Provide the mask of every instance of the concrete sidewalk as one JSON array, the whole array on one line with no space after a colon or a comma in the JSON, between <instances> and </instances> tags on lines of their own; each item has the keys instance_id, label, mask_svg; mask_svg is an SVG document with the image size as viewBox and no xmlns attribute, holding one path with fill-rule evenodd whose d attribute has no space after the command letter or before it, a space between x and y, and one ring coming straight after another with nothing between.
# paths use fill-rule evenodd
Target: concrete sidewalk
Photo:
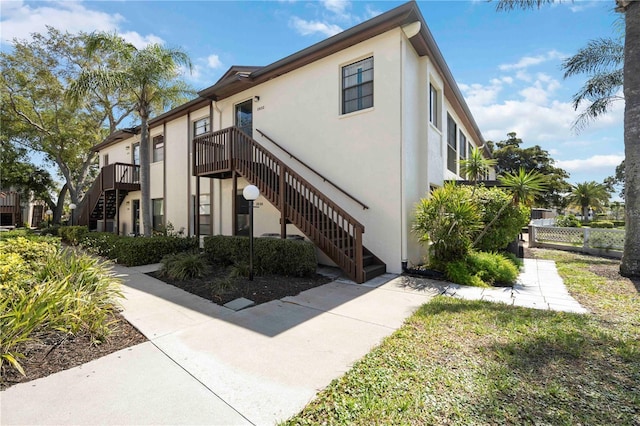
<instances>
[{"instance_id":1,"label":"concrete sidewalk","mask_svg":"<svg viewBox=\"0 0 640 426\"><path fill-rule=\"evenodd\" d=\"M16 385L1 393L1 421L2 425L21 424L78 425L111 424L127 425L158 424L247 424L270 425L296 414L321 390L400 326L417 308L439 293L469 299L487 300L542 309L559 309L577 312L585 311L567 293L553 262L525 258L525 268L514 288L482 289L417 278L388 275L358 286L343 278L297 295L236 312L220 306L145 275L149 268L115 268L125 281L124 316L151 341L115 353L75 368L27 383Z\"/></svg>"},{"instance_id":2,"label":"concrete sidewalk","mask_svg":"<svg viewBox=\"0 0 640 426\"><path fill-rule=\"evenodd\" d=\"M81 425L87 424L273 424L297 413L322 389L399 327L408 316L443 290L435 285L407 285L408 278L388 275L377 282L388 280L378 287L357 285L336 281L287 298L235 312L144 275L145 268L115 267L125 281L124 316L147 337L150 341L60 373L9 388L1 394L1 421L2 425L21 424Z\"/></svg>"}]
</instances>

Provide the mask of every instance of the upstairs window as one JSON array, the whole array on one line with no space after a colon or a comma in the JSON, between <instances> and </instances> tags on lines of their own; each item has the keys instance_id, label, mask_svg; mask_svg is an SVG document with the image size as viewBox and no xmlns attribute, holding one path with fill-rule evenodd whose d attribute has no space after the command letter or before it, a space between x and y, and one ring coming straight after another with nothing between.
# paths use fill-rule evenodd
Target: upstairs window
<instances>
[{"instance_id":1,"label":"upstairs window","mask_svg":"<svg viewBox=\"0 0 640 426\"><path fill-rule=\"evenodd\" d=\"M457 154L456 150L457 144L457 126L454 119L447 113L447 142L448 146L447 155L447 164L448 170L454 173L457 173Z\"/></svg>"},{"instance_id":2,"label":"upstairs window","mask_svg":"<svg viewBox=\"0 0 640 426\"><path fill-rule=\"evenodd\" d=\"M133 143L132 154L132 161L134 165L140 165L140 143L135 143L134 145Z\"/></svg>"},{"instance_id":3,"label":"upstairs window","mask_svg":"<svg viewBox=\"0 0 640 426\"><path fill-rule=\"evenodd\" d=\"M429 84L429 122L435 126L436 128L440 129L439 117L438 98L438 92L436 88L431 84Z\"/></svg>"},{"instance_id":4,"label":"upstairs window","mask_svg":"<svg viewBox=\"0 0 640 426\"><path fill-rule=\"evenodd\" d=\"M346 66L342 67L342 114L346 114L360 110L373 107L373 74L374 66L373 57L371 57Z\"/></svg>"},{"instance_id":5,"label":"upstairs window","mask_svg":"<svg viewBox=\"0 0 640 426\"><path fill-rule=\"evenodd\" d=\"M164 139L163 135L160 135L153 138L153 162L157 162L165 160L164 159Z\"/></svg>"},{"instance_id":6,"label":"upstairs window","mask_svg":"<svg viewBox=\"0 0 640 426\"><path fill-rule=\"evenodd\" d=\"M194 125L194 137L197 136L208 133L210 130L210 121L209 117L206 117L199 120L197 120L193 123Z\"/></svg>"}]
</instances>

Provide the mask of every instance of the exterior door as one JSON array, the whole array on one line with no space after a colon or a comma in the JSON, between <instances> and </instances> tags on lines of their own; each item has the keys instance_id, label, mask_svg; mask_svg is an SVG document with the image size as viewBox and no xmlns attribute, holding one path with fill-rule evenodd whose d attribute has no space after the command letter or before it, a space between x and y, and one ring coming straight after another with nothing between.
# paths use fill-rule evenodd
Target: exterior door
<instances>
[{"instance_id":1,"label":"exterior door","mask_svg":"<svg viewBox=\"0 0 640 426\"><path fill-rule=\"evenodd\" d=\"M236 105L235 110L235 125L241 130L249 136L253 137L252 103L251 99Z\"/></svg>"},{"instance_id":2,"label":"exterior door","mask_svg":"<svg viewBox=\"0 0 640 426\"><path fill-rule=\"evenodd\" d=\"M132 230L134 235L139 235L140 233L140 200L133 200L132 203L132 216L133 230Z\"/></svg>"}]
</instances>

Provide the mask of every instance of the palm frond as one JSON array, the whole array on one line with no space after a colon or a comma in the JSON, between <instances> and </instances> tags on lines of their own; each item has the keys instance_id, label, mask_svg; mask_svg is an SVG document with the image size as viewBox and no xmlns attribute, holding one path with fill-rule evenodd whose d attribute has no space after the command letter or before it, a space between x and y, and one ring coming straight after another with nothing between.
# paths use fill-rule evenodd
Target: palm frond
<instances>
[{"instance_id":1,"label":"palm frond","mask_svg":"<svg viewBox=\"0 0 640 426\"><path fill-rule=\"evenodd\" d=\"M552 0L499 0L496 6L496 11L509 11L517 9L521 9L525 10L530 9L538 9L547 4L550 4L557 2ZM556 1L561 2L562 0Z\"/></svg>"},{"instance_id":2,"label":"palm frond","mask_svg":"<svg viewBox=\"0 0 640 426\"><path fill-rule=\"evenodd\" d=\"M623 43L619 40L608 38L602 38L589 41L586 47L582 48L573 56L563 61L562 67L565 72L564 77L565 78L578 74L598 74L611 72L612 68L617 69L621 69L624 59L624 48Z\"/></svg>"}]
</instances>

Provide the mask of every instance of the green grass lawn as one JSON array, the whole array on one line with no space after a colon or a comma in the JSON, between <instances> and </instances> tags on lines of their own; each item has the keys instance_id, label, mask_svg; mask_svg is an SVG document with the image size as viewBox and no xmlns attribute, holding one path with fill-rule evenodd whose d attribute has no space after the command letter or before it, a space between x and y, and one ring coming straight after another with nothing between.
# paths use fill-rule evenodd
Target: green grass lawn
<instances>
[{"instance_id":1,"label":"green grass lawn","mask_svg":"<svg viewBox=\"0 0 640 426\"><path fill-rule=\"evenodd\" d=\"M463 424L640 425L640 285L616 275L617 261L549 250L534 250L537 257L556 260L559 271L572 295L593 313L586 315L542 311L477 301L463 301L442 296L421 307L401 328L320 393L304 410L284 424Z\"/></svg>"}]
</instances>

